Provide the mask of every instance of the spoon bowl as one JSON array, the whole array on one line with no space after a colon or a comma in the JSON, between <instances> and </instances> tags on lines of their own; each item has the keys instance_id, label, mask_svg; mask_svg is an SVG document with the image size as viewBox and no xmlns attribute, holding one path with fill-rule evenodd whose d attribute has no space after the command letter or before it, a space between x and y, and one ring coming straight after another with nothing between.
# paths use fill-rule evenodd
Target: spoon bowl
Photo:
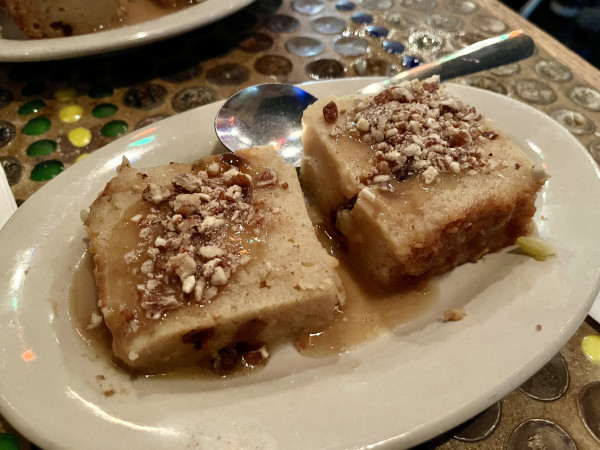
<instances>
[{"instance_id":1,"label":"spoon bowl","mask_svg":"<svg viewBox=\"0 0 600 450\"><path fill-rule=\"evenodd\" d=\"M302 143L301 139L302 129L301 120L303 112L309 105L315 102L317 98L300 88L292 85L274 83L251 86L233 95L223 106L218 113L215 123L215 129L220 140L230 151L234 151L264 145L272 145L286 162L299 166L299 161L302 150Z\"/></svg>"},{"instance_id":2,"label":"spoon bowl","mask_svg":"<svg viewBox=\"0 0 600 450\"><path fill-rule=\"evenodd\" d=\"M302 114L306 107L315 102L317 98L297 86L279 83L252 86L242 90L228 99L218 112L215 121L215 130L218 137L228 150L235 151L256 146L271 145L277 150L285 161L299 168L302 154ZM419 66L377 83L370 84L359 91L360 94L374 94L408 80L428 78L433 75L439 75L442 81L488 69L521 60L531 55L535 48L532 38L517 30L506 34L479 42L430 63Z\"/></svg>"}]
</instances>

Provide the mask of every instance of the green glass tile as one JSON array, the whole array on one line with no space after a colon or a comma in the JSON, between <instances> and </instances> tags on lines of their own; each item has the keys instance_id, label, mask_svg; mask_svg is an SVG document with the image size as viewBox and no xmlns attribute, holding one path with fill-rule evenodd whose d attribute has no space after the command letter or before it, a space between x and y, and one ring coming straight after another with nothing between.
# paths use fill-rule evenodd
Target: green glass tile
<instances>
[{"instance_id":1,"label":"green glass tile","mask_svg":"<svg viewBox=\"0 0 600 450\"><path fill-rule=\"evenodd\" d=\"M24 85L21 90L21 94L26 97L28 97L36 95L40 95L44 92L45 88L45 83L42 81L37 81Z\"/></svg>"},{"instance_id":2,"label":"green glass tile","mask_svg":"<svg viewBox=\"0 0 600 450\"><path fill-rule=\"evenodd\" d=\"M129 129L127 123L121 120L115 120L110 122L109 122L102 127L101 132L103 136L110 137L115 137L124 133Z\"/></svg>"},{"instance_id":3,"label":"green glass tile","mask_svg":"<svg viewBox=\"0 0 600 450\"><path fill-rule=\"evenodd\" d=\"M117 112L118 108L116 105L107 103L96 105L92 111L92 116L99 118L106 118L111 116Z\"/></svg>"},{"instance_id":4,"label":"green glass tile","mask_svg":"<svg viewBox=\"0 0 600 450\"><path fill-rule=\"evenodd\" d=\"M44 101L40 99L35 99L29 101L25 103L19 108L18 113L20 115L28 115L32 114L37 113L43 109L46 105Z\"/></svg>"},{"instance_id":5,"label":"green glass tile","mask_svg":"<svg viewBox=\"0 0 600 450\"><path fill-rule=\"evenodd\" d=\"M40 140L33 143L28 147L26 151L27 155L32 156L40 156L47 155L56 151L57 147L57 143L52 140Z\"/></svg>"},{"instance_id":6,"label":"green glass tile","mask_svg":"<svg viewBox=\"0 0 600 450\"><path fill-rule=\"evenodd\" d=\"M51 123L49 119L43 116L39 116L30 120L23 128L23 133L27 135L31 135L33 136L42 134L48 131L51 127Z\"/></svg>"},{"instance_id":7,"label":"green glass tile","mask_svg":"<svg viewBox=\"0 0 600 450\"><path fill-rule=\"evenodd\" d=\"M91 87L88 92L89 97L98 99L112 96L114 92L112 86L104 84L98 84Z\"/></svg>"},{"instance_id":8,"label":"green glass tile","mask_svg":"<svg viewBox=\"0 0 600 450\"><path fill-rule=\"evenodd\" d=\"M5 433L0 433L0 450L19 450L19 444L17 436L13 434Z\"/></svg>"},{"instance_id":9,"label":"green glass tile","mask_svg":"<svg viewBox=\"0 0 600 450\"><path fill-rule=\"evenodd\" d=\"M38 163L32 170L31 175L31 179L35 181L44 181L49 180L53 178L63 171L64 167L63 162L56 160L49 160Z\"/></svg>"}]
</instances>

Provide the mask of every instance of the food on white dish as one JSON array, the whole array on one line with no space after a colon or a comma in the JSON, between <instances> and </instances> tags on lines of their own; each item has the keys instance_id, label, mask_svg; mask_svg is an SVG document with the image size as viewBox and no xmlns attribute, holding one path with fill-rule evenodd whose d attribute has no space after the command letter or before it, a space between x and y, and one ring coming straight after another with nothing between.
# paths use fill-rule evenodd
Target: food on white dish
<instances>
[{"instance_id":1,"label":"food on white dish","mask_svg":"<svg viewBox=\"0 0 600 450\"><path fill-rule=\"evenodd\" d=\"M303 156L301 170L302 187L311 194L323 214L329 216L346 240L350 255L380 285L393 285L409 277L440 274L468 261L476 261L484 255L514 243L517 238L530 232L537 193L547 178L545 171L536 165L504 134L496 129L473 108L447 92L435 77L422 81L405 82L374 96L354 95L324 98L307 108L303 117Z\"/></svg>"},{"instance_id":2,"label":"food on white dish","mask_svg":"<svg viewBox=\"0 0 600 450\"><path fill-rule=\"evenodd\" d=\"M343 297L343 288L335 269L337 261L326 253L316 237L305 207L295 169L286 165L271 148L256 148L237 153L210 157L194 164L173 164L138 171L125 162L92 205L85 219L99 293L99 307L112 336L113 355L126 367L136 372L151 373L168 372L184 366L211 365L215 370L226 372L242 362L253 366L268 358L270 346L326 327Z\"/></svg>"},{"instance_id":3,"label":"food on white dish","mask_svg":"<svg viewBox=\"0 0 600 450\"><path fill-rule=\"evenodd\" d=\"M96 0L92 1L74 0L4 0L5 5L1 5L15 21L17 25L28 37L37 38L59 37L84 34L115 26L125 19L126 13L127 0Z\"/></svg>"},{"instance_id":4,"label":"food on white dish","mask_svg":"<svg viewBox=\"0 0 600 450\"><path fill-rule=\"evenodd\" d=\"M15 22L18 27L30 38L54 38L81 35L145 21L153 19L180 9L191 4L199 3L200 0L0 0L0 6Z\"/></svg>"}]
</instances>

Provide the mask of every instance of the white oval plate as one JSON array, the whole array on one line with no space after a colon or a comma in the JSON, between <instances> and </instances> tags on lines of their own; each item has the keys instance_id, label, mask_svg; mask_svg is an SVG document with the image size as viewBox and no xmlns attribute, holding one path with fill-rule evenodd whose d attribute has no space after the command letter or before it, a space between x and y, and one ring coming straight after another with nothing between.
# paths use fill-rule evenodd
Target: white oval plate
<instances>
[{"instance_id":1,"label":"white oval plate","mask_svg":"<svg viewBox=\"0 0 600 450\"><path fill-rule=\"evenodd\" d=\"M0 27L3 31L0 40L0 61L20 62L53 60L86 56L124 49L172 37L214 22L237 11L254 0L206 0L203 2L153 20L100 32L60 38L36 39L28 39L17 29L11 18L0 12Z\"/></svg>"},{"instance_id":2,"label":"white oval plate","mask_svg":"<svg viewBox=\"0 0 600 450\"><path fill-rule=\"evenodd\" d=\"M75 333L66 300L73 273L86 249L85 233L79 217L113 175L124 154L137 167L191 160L222 149L214 134L213 119L220 104L213 104L169 118L114 142L73 166L27 200L0 232L0 300L0 341L3 347L0 362L0 411L18 430L42 448L104 449L126 447L131 448L347 448L376 444L397 448L415 445L460 424L511 392L561 349L583 321L599 289L600 247L600 181L590 157L580 144L553 120L529 107L505 97L464 86L451 85L451 90L476 107L508 134L536 161L545 164L552 176L539 197L536 220L540 234L556 248L559 255L542 263L509 249L456 269L439 281L440 296L425 314L386 336L347 353L318 360L301 356L290 345L277 350L264 370L250 376L227 379L139 378L134 380L94 354ZM350 93L367 83L364 79L306 84L306 88L318 96ZM444 323L439 320L446 308L464 305L468 314L461 321ZM101 393L110 387L117 393L108 399ZM95 376L105 375L101 384Z\"/></svg>"},{"instance_id":3,"label":"white oval plate","mask_svg":"<svg viewBox=\"0 0 600 450\"><path fill-rule=\"evenodd\" d=\"M592 306L589 312L589 314L594 320L600 324L600 295L596 300L594 304Z\"/></svg>"}]
</instances>

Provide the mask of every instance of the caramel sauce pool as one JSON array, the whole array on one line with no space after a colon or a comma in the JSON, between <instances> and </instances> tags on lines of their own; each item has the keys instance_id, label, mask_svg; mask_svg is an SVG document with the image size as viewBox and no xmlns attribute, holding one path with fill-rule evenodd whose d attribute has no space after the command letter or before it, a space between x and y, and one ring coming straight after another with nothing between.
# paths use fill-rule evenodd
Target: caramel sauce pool
<instances>
[{"instance_id":1,"label":"caramel sauce pool","mask_svg":"<svg viewBox=\"0 0 600 450\"><path fill-rule=\"evenodd\" d=\"M93 312L102 315L97 305L98 299L98 291L95 283L94 270L94 263L90 252L87 249L73 273L73 277L68 296L68 307L71 319L75 327L76 331L85 342L100 355L112 360L112 338L110 332L103 321L99 326L89 329L87 327Z\"/></svg>"},{"instance_id":2,"label":"caramel sauce pool","mask_svg":"<svg viewBox=\"0 0 600 450\"><path fill-rule=\"evenodd\" d=\"M303 355L321 357L345 352L362 344L392 332L403 324L415 319L428 310L437 298L437 285L432 279L416 281L409 285L387 290L381 289L360 273L339 244L331 225L317 218L315 228L318 238L327 251L339 261L338 271L346 292L346 302L335 315L335 319L328 329L318 333L302 336L298 339L296 347ZM313 217L317 213L310 211Z\"/></svg>"},{"instance_id":3,"label":"caramel sauce pool","mask_svg":"<svg viewBox=\"0 0 600 450\"><path fill-rule=\"evenodd\" d=\"M297 340L296 345L301 354L311 357L322 357L347 351L392 332L400 326L417 318L431 307L438 296L435 280L426 280L415 282L411 285L387 291L380 289L359 273L334 237L333 231L324 222L317 220L319 224L315 226L318 238L328 252L339 260L338 272L346 290L346 302L335 315L335 319L328 329L321 332L302 336ZM112 359L112 339L109 331L104 322L97 328L87 329L93 311L100 313L97 305L98 295L93 272L94 265L90 252L86 252L75 270L68 297L69 309L77 332L85 342L101 356Z\"/></svg>"},{"instance_id":4,"label":"caramel sauce pool","mask_svg":"<svg viewBox=\"0 0 600 450\"><path fill-rule=\"evenodd\" d=\"M176 6L170 7L161 6L154 0L130 0L127 4L127 17L123 23L123 25L133 25L159 18L166 15L180 10L195 3L178 0Z\"/></svg>"}]
</instances>

